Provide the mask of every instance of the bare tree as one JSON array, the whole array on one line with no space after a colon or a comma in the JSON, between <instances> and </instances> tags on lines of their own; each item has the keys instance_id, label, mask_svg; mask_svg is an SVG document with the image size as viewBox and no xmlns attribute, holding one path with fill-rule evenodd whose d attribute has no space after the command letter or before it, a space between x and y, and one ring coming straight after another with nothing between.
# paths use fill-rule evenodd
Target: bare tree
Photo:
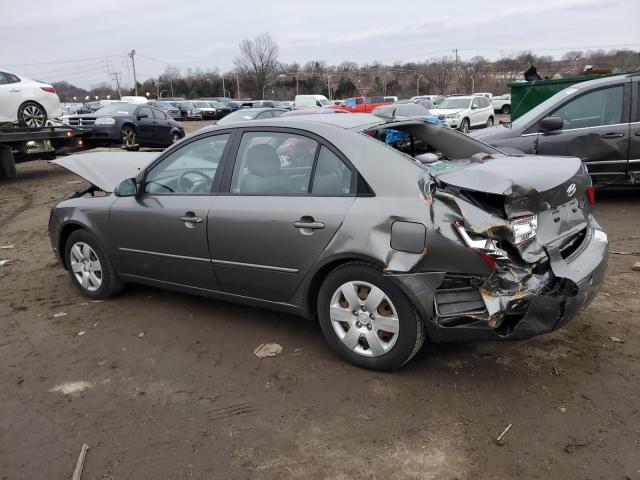
<instances>
[{"instance_id":1,"label":"bare tree","mask_svg":"<svg viewBox=\"0 0 640 480\"><path fill-rule=\"evenodd\" d=\"M242 40L239 45L240 55L233 61L239 72L252 79L256 90L256 95L262 95L270 77L276 73L279 63L278 58L279 48L275 40L270 34L266 32L257 36L252 40L246 39Z\"/></svg>"}]
</instances>

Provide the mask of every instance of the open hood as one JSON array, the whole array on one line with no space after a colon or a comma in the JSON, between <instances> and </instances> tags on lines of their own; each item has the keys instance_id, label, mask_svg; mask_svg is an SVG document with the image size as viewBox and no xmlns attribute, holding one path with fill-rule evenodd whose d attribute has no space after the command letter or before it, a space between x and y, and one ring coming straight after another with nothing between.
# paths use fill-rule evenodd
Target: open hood
<instances>
[{"instance_id":1,"label":"open hood","mask_svg":"<svg viewBox=\"0 0 640 480\"><path fill-rule=\"evenodd\" d=\"M50 162L61 166L85 179L100 189L106 192L112 192L123 179L136 177L140 171L153 162L158 156L159 152L96 152L71 155L54 160Z\"/></svg>"}]
</instances>

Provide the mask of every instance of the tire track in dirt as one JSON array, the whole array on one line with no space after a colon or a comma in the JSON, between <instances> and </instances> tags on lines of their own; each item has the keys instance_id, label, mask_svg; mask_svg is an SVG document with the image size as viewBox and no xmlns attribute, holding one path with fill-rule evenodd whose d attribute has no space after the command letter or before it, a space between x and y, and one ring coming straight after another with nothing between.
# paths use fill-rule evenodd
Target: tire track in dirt
<instances>
[{"instance_id":1,"label":"tire track in dirt","mask_svg":"<svg viewBox=\"0 0 640 480\"><path fill-rule=\"evenodd\" d=\"M33 206L33 194L25 189L15 186L10 186L6 187L9 191L15 193L17 197L22 196L22 200L19 206L15 208L8 208L5 210L8 212L1 216L0 217L0 226L5 224ZM5 204L5 205L10 202L6 202Z\"/></svg>"}]
</instances>

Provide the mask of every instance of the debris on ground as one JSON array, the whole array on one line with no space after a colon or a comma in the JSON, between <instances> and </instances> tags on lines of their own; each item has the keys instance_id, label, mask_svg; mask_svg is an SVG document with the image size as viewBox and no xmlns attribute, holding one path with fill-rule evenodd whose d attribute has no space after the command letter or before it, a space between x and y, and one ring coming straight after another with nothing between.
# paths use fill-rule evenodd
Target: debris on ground
<instances>
[{"instance_id":1,"label":"debris on ground","mask_svg":"<svg viewBox=\"0 0 640 480\"><path fill-rule=\"evenodd\" d=\"M8 262L9 264L9 260L7 259L3 260L0 260L0 267L1 267L7 264Z\"/></svg>"},{"instance_id":2,"label":"debris on ground","mask_svg":"<svg viewBox=\"0 0 640 480\"><path fill-rule=\"evenodd\" d=\"M81 336L85 334L87 332L83 330L84 331L79 331L77 334L77 336Z\"/></svg>"},{"instance_id":3,"label":"debris on ground","mask_svg":"<svg viewBox=\"0 0 640 480\"><path fill-rule=\"evenodd\" d=\"M614 336L610 336L609 338L611 342L618 343L624 343L624 341L619 338Z\"/></svg>"},{"instance_id":4,"label":"debris on ground","mask_svg":"<svg viewBox=\"0 0 640 480\"><path fill-rule=\"evenodd\" d=\"M91 388L94 386L93 384L85 381L78 381L74 382L68 382L54 386L49 392L58 392L68 395L78 393L86 389Z\"/></svg>"},{"instance_id":5,"label":"debris on ground","mask_svg":"<svg viewBox=\"0 0 640 480\"><path fill-rule=\"evenodd\" d=\"M85 460L87 452L89 448L88 444L83 444L82 446L72 478L72 480L80 480L82 473Z\"/></svg>"},{"instance_id":6,"label":"debris on ground","mask_svg":"<svg viewBox=\"0 0 640 480\"><path fill-rule=\"evenodd\" d=\"M143 338L145 334L144 332L139 332L137 335L138 338Z\"/></svg>"},{"instance_id":7,"label":"debris on ground","mask_svg":"<svg viewBox=\"0 0 640 480\"><path fill-rule=\"evenodd\" d=\"M0 246L0 249L13 249L15 248L14 244L9 244L11 245L6 245Z\"/></svg>"},{"instance_id":8,"label":"debris on ground","mask_svg":"<svg viewBox=\"0 0 640 480\"><path fill-rule=\"evenodd\" d=\"M573 453L575 450L577 448L589 446L592 442L589 442L579 443L576 438L575 438L570 435L568 436L571 438L571 442L567 443L564 448L565 453Z\"/></svg>"},{"instance_id":9,"label":"debris on ground","mask_svg":"<svg viewBox=\"0 0 640 480\"><path fill-rule=\"evenodd\" d=\"M512 426L512 424L509 424L503 431L496 439L495 441L497 445L502 446L503 444L502 440L506 434L510 429Z\"/></svg>"},{"instance_id":10,"label":"debris on ground","mask_svg":"<svg viewBox=\"0 0 640 480\"><path fill-rule=\"evenodd\" d=\"M55 318L59 318L62 317L67 316L67 312L60 312L53 314L54 319Z\"/></svg>"},{"instance_id":11,"label":"debris on ground","mask_svg":"<svg viewBox=\"0 0 640 480\"><path fill-rule=\"evenodd\" d=\"M263 343L254 350L254 354L259 358L272 357L276 356L281 353L283 349L282 346L276 343Z\"/></svg>"},{"instance_id":12,"label":"debris on ground","mask_svg":"<svg viewBox=\"0 0 640 480\"><path fill-rule=\"evenodd\" d=\"M640 256L640 251L611 251L608 253L612 254L623 255L636 255Z\"/></svg>"},{"instance_id":13,"label":"debris on ground","mask_svg":"<svg viewBox=\"0 0 640 480\"><path fill-rule=\"evenodd\" d=\"M636 262L632 265L632 269L638 271L640 271L640 262Z\"/></svg>"}]
</instances>

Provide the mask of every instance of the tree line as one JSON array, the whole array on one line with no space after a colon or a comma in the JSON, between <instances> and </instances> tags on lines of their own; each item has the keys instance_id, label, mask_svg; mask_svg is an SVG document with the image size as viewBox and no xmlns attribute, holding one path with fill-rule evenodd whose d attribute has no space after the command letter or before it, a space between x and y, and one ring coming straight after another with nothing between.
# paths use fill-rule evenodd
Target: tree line
<instances>
[{"instance_id":1,"label":"tree line","mask_svg":"<svg viewBox=\"0 0 640 480\"><path fill-rule=\"evenodd\" d=\"M291 100L297 94L323 94L329 98L341 99L361 95L393 95L404 98L419 94L443 94L487 91L498 95L509 91L508 83L524 79L523 72L533 65L542 78L558 78L580 75L590 66L599 71L622 72L640 70L640 52L626 49L577 51L567 52L559 59L526 51L511 55L504 55L493 62L479 55L465 61L446 55L421 62L397 62L390 65L375 62L362 64L352 61L345 61L338 65L331 65L322 60L312 60L303 64L282 62L279 57L280 51L276 41L268 32L251 39L242 40L239 45L239 53L234 62L235 68L229 72L220 72L218 68L204 69L198 68L181 70L170 65L156 78L150 78L138 84L138 92L151 98L177 96L187 98L220 96L239 98ZM93 98L118 98L118 94L107 81L88 92L65 82L54 83L62 100ZM122 94L132 94L134 88Z\"/></svg>"}]
</instances>

